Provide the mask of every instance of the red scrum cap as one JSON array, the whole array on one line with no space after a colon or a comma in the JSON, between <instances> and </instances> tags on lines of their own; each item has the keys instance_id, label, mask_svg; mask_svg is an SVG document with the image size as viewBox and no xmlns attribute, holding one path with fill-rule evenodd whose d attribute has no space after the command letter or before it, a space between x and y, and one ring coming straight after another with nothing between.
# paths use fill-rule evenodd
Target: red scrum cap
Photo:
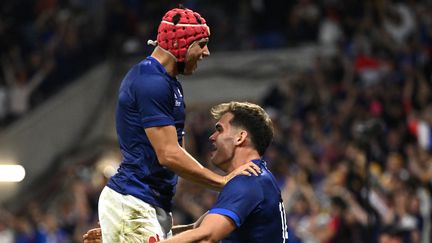
<instances>
[{"instance_id":1,"label":"red scrum cap","mask_svg":"<svg viewBox=\"0 0 432 243\"><path fill-rule=\"evenodd\" d=\"M188 50L192 43L203 38L209 37L210 33L209 27L207 26L204 18L200 16L200 14L189 9L174 8L166 13L163 17L158 29L157 42L158 46L164 49L170 53L175 57L177 62L184 62Z\"/></svg>"}]
</instances>

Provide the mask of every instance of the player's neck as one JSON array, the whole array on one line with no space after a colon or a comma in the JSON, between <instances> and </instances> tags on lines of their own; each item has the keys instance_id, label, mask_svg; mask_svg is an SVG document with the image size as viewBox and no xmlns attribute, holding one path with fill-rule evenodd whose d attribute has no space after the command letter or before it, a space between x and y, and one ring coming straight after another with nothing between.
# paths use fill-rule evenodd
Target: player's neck
<instances>
[{"instance_id":1,"label":"player's neck","mask_svg":"<svg viewBox=\"0 0 432 243\"><path fill-rule=\"evenodd\" d=\"M177 69L176 62L173 56L166 51L158 47L156 47L152 53L151 56L157 60L163 65L166 71L171 77L175 77L178 73Z\"/></svg>"},{"instance_id":2,"label":"player's neck","mask_svg":"<svg viewBox=\"0 0 432 243\"><path fill-rule=\"evenodd\" d=\"M243 148L239 150L241 151L236 151L236 153L235 155L229 164L227 171L227 173L229 173L233 171L237 168L244 164L245 164L251 161L251 160L260 159L261 157L258 152L254 149L248 148Z\"/></svg>"}]
</instances>

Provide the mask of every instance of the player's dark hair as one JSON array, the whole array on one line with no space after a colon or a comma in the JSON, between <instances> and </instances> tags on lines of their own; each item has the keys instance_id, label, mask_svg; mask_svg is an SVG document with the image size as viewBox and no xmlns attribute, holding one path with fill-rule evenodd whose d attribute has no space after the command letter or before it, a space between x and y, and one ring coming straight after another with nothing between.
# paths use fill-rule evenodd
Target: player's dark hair
<instances>
[{"instance_id":1,"label":"player's dark hair","mask_svg":"<svg viewBox=\"0 0 432 243\"><path fill-rule=\"evenodd\" d=\"M212 108L211 113L215 119L219 119L224 114L228 112L233 114L233 118L230 122L231 125L245 129L250 135L251 141L253 145L258 152L260 156L263 156L266 150L270 144L272 140L273 136L273 125L271 120L266 112L258 105L247 102L239 102L233 101L228 103L223 103Z\"/></svg>"}]
</instances>

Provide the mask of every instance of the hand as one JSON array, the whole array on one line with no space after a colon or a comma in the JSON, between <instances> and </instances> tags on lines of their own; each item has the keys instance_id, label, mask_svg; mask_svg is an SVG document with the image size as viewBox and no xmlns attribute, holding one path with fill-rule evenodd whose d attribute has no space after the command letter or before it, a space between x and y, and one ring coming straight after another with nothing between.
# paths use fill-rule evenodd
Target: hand
<instances>
[{"instance_id":1,"label":"hand","mask_svg":"<svg viewBox=\"0 0 432 243\"><path fill-rule=\"evenodd\" d=\"M250 176L254 175L257 176L261 173L261 169L256 164L252 162L249 162L237 168L229 174L224 177L225 179L225 184L230 180L236 176L239 175L245 175Z\"/></svg>"},{"instance_id":2,"label":"hand","mask_svg":"<svg viewBox=\"0 0 432 243\"><path fill-rule=\"evenodd\" d=\"M102 241L101 228L93 228L88 231L83 235L83 239L84 243L102 243Z\"/></svg>"}]
</instances>

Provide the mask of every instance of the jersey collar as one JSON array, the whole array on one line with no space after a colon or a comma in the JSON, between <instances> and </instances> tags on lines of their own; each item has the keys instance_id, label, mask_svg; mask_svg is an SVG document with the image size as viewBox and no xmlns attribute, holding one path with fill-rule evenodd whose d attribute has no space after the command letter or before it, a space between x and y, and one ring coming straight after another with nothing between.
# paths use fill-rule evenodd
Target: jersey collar
<instances>
[{"instance_id":1,"label":"jersey collar","mask_svg":"<svg viewBox=\"0 0 432 243\"><path fill-rule=\"evenodd\" d=\"M154 62L157 67L158 71L159 70L166 76L171 80L173 80L177 81L177 78L175 77L170 76L167 72L164 66L155 58L151 56L149 56L148 55L147 60L153 61L151 62Z\"/></svg>"}]
</instances>

